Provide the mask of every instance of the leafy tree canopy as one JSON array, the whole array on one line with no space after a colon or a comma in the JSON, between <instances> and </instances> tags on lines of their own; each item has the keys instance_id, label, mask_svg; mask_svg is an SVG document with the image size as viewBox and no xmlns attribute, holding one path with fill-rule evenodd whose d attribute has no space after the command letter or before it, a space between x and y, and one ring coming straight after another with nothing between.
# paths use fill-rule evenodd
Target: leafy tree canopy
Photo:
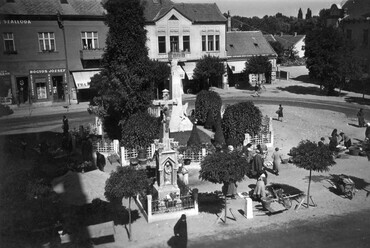
<instances>
[{"instance_id":1,"label":"leafy tree canopy","mask_svg":"<svg viewBox=\"0 0 370 248\"><path fill-rule=\"evenodd\" d=\"M317 143L307 140L303 140L305 141L301 141L297 147L293 147L290 151L290 155L292 156L293 162L297 167L306 169L307 170L311 170L319 172L328 171L330 166L333 166L335 163L333 156L333 154L330 150L328 145L326 145L319 147Z\"/></svg>"},{"instance_id":2,"label":"leafy tree canopy","mask_svg":"<svg viewBox=\"0 0 370 248\"><path fill-rule=\"evenodd\" d=\"M240 145L242 145L245 138L245 134L248 133L251 135L257 134L260 130L262 121L262 114L259 108L254 105L252 101L245 101L227 107L224 113L222 121L222 127L225 139L228 140L234 140Z\"/></svg>"},{"instance_id":3,"label":"leafy tree canopy","mask_svg":"<svg viewBox=\"0 0 370 248\"><path fill-rule=\"evenodd\" d=\"M194 79L199 81L204 82L207 80L216 80L223 75L224 71L224 66L221 59L218 57L213 56L209 55L204 55L196 64L196 68L195 66L193 77ZM207 89L211 86L208 83L205 88L204 86L203 88Z\"/></svg>"},{"instance_id":4,"label":"leafy tree canopy","mask_svg":"<svg viewBox=\"0 0 370 248\"><path fill-rule=\"evenodd\" d=\"M230 153L228 152L217 152L207 155L201 163L201 168L199 172L199 178L213 183L220 183L238 182L242 181L249 168L249 165L247 161L243 156L242 152L236 150Z\"/></svg>"},{"instance_id":5,"label":"leafy tree canopy","mask_svg":"<svg viewBox=\"0 0 370 248\"><path fill-rule=\"evenodd\" d=\"M141 112L131 115L127 121L123 123L122 132L122 138L121 143L124 147L131 148L136 148L138 147L143 148L147 148L151 144L152 144L154 140L159 138L160 122L160 118L153 117L149 115L149 114L146 110L145 112Z\"/></svg>"},{"instance_id":6,"label":"leafy tree canopy","mask_svg":"<svg viewBox=\"0 0 370 248\"><path fill-rule=\"evenodd\" d=\"M246 66L244 70L244 72L248 77L248 74L265 74L266 80L268 82L270 82L271 78L271 74L272 66L267 56L252 56L245 64Z\"/></svg>"},{"instance_id":7,"label":"leafy tree canopy","mask_svg":"<svg viewBox=\"0 0 370 248\"><path fill-rule=\"evenodd\" d=\"M351 51L353 48L347 39L346 40L342 32L334 27L318 27L307 34L305 41L305 56L307 57L306 66L308 68L310 77L319 81L327 90L327 94L332 94L334 90L345 77L355 78L362 73L360 63L357 58L353 57Z\"/></svg>"},{"instance_id":8,"label":"leafy tree canopy","mask_svg":"<svg viewBox=\"0 0 370 248\"><path fill-rule=\"evenodd\" d=\"M106 182L105 188L105 192L104 194L108 201L113 201L124 198L135 197L140 192L146 189L148 185L148 180L145 171L141 170L137 170L129 165L124 167L117 167L117 170L112 172Z\"/></svg>"},{"instance_id":9,"label":"leafy tree canopy","mask_svg":"<svg viewBox=\"0 0 370 248\"><path fill-rule=\"evenodd\" d=\"M152 80L153 73L147 73L151 71L151 64L148 57L148 52L146 46L146 39L145 20L143 14L143 8L138 0L110 0L102 4L107 11L106 18L106 25L110 28L106 40L106 49L104 54L102 63L103 67L100 77L94 77L91 83L97 94L92 105L96 105L97 113L103 118L105 130L111 138L120 138L121 132L119 122L124 122L134 113L146 110L150 104L153 97Z\"/></svg>"}]
</instances>

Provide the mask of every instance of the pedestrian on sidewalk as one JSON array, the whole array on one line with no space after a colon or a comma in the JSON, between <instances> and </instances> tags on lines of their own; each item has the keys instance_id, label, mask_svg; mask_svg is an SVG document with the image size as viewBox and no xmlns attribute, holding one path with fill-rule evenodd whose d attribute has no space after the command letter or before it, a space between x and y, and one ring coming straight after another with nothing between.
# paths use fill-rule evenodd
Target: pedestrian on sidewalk
<instances>
[{"instance_id":1,"label":"pedestrian on sidewalk","mask_svg":"<svg viewBox=\"0 0 370 248\"><path fill-rule=\"evenodd\" d=\"M175 237L176 237L174 246L172 247L181 248L186 248L187 246L188 237L187 226L186 215L184 214L182 214L180 218L177 222L174 227L174 233Z\"/></svg>"},{"instance_id":2,"label":"pedestrian on sidewalk","mask_svg":"<svg viewBox=\"0 0 370 248\"><path fill-rule=\"evenodd\" d=\"M358 126L360 127L364 127L365 125L365 118L364 113L362 108L361 107L357 114L358 120Z\"/></svg>"},{"instance_id":3,"label":"pedestrian on sidewalk","mask_svg":"<svg viewBox=\"0 0 370 248\"><path fill-rule=\"evenodd\" d=\"M347 135L343 132L340 133L341 139L339 143L341 143L343 140L344 145L346 148L347 150L352 144L351 139L350 139L348 135Z\"/></svg>"},{"instance_id":4,"label":"pedestrian on sidewalk","mask_svg":"<svg viewBox=\"0 0 370 248\"><path fill-rule=\"evenodd\" d=\"M277 147L276 146L275 150L272 155L273 163L273 170L276 175L279 175L279 171L281 162L283 161L282 156L283 155L279 152L279 148Z\"/></svg>"},{"instance_id":5,"label":"pedestrian on sidewalk","mask_svg":"<svg viewBox=\"0 0 370 248\"><path fill-rule=\"evenodd\" d=\"M276 110L276 114L278 114L278 116L277 120L282 122L283 120L283 108L281 104L279 104L279 107L277 111Z\"/></svg>"}]
</instances>

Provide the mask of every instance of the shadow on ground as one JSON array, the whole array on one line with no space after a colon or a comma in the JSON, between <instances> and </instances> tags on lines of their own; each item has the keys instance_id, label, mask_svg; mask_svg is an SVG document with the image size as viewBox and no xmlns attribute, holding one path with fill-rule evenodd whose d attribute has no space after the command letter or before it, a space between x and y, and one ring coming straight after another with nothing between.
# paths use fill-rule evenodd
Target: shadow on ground
<instances>
[{"instance_id":1,"label":"shadow on ground","mask_svg":"<svg viewBox=\"0 0 370 248\"><path fill-rule=\"evenodd\" d=\"M370 99L365 98L361 97L346 97L345 100L346 102L351 103L356 103L362 105L370 105Z\"/></svg>"},{"instance_id":2,"label":"shadow on ground","mask_svg":"<svg viewBox=\"0 0 370 248\"><path fill-rule=\"evenodd\" d=\"M212 214L217 214L221 212L224 208L225 207L224 200L220 194L214 192L212 193L199 193L198 196L199 208L199 212L204 212Z\"/></svg>"}]
</instances>

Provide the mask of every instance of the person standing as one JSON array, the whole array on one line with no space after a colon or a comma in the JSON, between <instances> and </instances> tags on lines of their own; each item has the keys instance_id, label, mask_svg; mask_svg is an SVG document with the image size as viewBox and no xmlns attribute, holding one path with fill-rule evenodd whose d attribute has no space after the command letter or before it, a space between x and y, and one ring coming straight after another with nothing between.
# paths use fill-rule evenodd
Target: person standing
<instances>
[{"instance_id":1,"label":"person standing","mask_svg":"<svg viewBox=\"0 0 370 248\"><path fill-rule=\"evenodd\" d=\"M267 173L264 171L262 171L259 175L257 179L256 186L253 193L254 198L260 199L261 198L266 197L266 192L265 188L267 184Z\"/></svg>"},{"instance_id":2,"label":"person standing","mask_svg":"<svg viewBox=\"0 0 370 248\"><path fill-rule=\"evenodd\" d=\"M365 122L364 113L362 108L361 107L357 114L358 120L358 125L359 127L363 127L365 126Z\"/></svg>"},{"instance_id":3,"label":"person standing","mask_svg":"<svg viewBox=\"0 0 370 248\"><path fill-rule=\"evenodd\" d=\"M281 104L279 104L279 107L277 111L276 112L278 115L278 119L277 120L282 122L283 120L283 108Z\"/></svg>"},{"instance_id":4,"label":"person standing","mask_svg":"<svg viewBox=\"0 0 370 248\"><path fill-rule=\"evenodd\" d=\"M186 215L184 214L182 214L180 218L177 222L174 227L174 234L176 238L175 245L174 247L181 248L186 248L187 246L188 237L187 228Z\"/></svg>"},{"instance_id":5,"label":"person standing","mask_svg":"<svg viewBox=\"0 0 370 248\"><path fill-rule=\"evenodd\" d=\"M365 140L366 138L370 140L370 123L367 123L366 125L365 136Z\"/></svg>"},{"instance_id":6,"label":"person standing","mask_svg":"<svg viewBox=\"0 0 370 248\"><path fill-rule=\"evenodd\" d=\"M277 147L276 146L275 150L272 155L273 163L273 170L276 175L279 175L280 165L282 161L282 156L280 152L279 153L279 148Z\"/></svg>"}]
</instances>

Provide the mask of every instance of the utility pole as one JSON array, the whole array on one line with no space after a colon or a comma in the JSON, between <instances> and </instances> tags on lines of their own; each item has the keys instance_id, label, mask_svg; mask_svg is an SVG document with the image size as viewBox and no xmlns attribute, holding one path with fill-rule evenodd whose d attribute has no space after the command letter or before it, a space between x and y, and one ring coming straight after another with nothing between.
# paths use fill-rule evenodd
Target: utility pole
<instances>
[{"instance_id":1,"label":"utility pole","mask_svg":"<svg viewBox=\"0 0 370 248\"><path fill-rule=\"evenodd\" d=\"M63 34L64 48L65 57L66 75L67 90L68 100L68 104L71 105L70 98L70 92L69 75L68 57L67 52L66 38L64 25L63 24L63 20L62 20L60 12L58 10L57 15L57 20L59 28L61 29Z\"/></svg>"}]
</instances>

